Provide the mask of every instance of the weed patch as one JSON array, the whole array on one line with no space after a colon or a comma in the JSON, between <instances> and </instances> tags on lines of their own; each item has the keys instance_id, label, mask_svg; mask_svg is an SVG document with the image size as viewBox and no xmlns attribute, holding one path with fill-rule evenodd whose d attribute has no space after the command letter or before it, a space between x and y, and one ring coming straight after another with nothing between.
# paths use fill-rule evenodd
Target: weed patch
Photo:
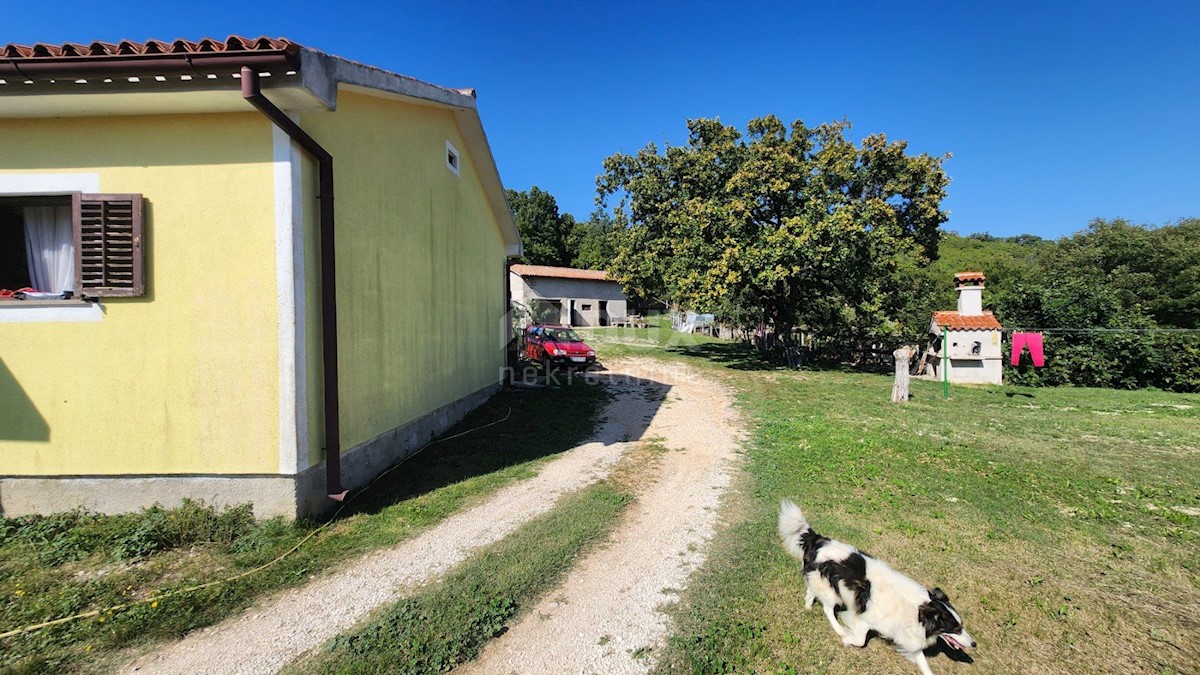
<instances>
[{"instance_id":1,"label":"weed patch","mask_svg":"<svg viewBox=\"0 0 1200 675\"><path fill-rule=\"evenodd\" d=\"M95 555L114 560L129 560L180 547L206 543L228 545L249 534L258 527L249 504L219 511L203 503L185 499L179 507L170 509L154 506L133 514L109 516L78 510L45 516L36 515L0 520L0 547L26 548L43 565L58 565Z\"/></svg>"}]
</instances>

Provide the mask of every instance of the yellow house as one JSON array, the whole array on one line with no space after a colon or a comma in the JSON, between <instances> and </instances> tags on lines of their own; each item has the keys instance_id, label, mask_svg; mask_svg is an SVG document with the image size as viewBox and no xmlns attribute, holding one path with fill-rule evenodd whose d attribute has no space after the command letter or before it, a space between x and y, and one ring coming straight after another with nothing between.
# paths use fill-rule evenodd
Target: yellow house
<instances>
[{"instance_id":1,"label":"yellow house","mask_svg":"<svg viewBox=\"0 0 1200 675\"><path fill-rule=\"evenodd\" d=\"M218 504L253 502L260 515L317 513L451 425L499 388L505 364L508 260L522 249L471 91L446 89L280 40L232 38L222 41L6 46L0 56L0 290L0 344L0 508L6 516L83 507L111 513L190 497Z\"/></svg>"}]
</instances>

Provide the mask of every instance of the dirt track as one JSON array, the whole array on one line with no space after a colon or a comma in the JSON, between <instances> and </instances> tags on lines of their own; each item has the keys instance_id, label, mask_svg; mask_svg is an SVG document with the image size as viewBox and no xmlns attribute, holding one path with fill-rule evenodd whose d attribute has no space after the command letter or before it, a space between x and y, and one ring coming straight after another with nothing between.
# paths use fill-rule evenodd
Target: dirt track
<instances>
[{"instance_id":1,"label":"dirt track","mask_svg":"<svg viewBox=\"0 0 1200 675\"><path fill-rule=\"evenodd\" d=\"M670 626L662 606L674 602L690 574L704 560L705 546L717 523L719 501L729 482L737 444L736 424L727 391L695 371L667 367L649 360L615 364L616 371L642 378L644 383L621 386L658 388L651 382L668 386L664 402L656 411L644 436L668 448L650 481L608 544L596 550L575 568L560 588L552 592L513 628L488 646L478 660L461 669L465 673L643 673L650 669Z\"/></svg>"},{"instance_id":2,"label":"dirt track","mask_svg":"<svg viewBox=\"0 0 1200 675\"><path fill-rule=\"evenodd\" d=\"M558 589L465 669L471 672L567 673L572 672L645 672L651 665L654 648L665 636L669 623L659 607L671 601L703 558L703 547L716 525L718 500L727 485L735 448L735 425L728 395L721 387L689 370L667 368L648 360L612 364L605 376L615 393L595 439L548 462L536 477L508 487L481 504L455 515L398 547L370 554L305 586L268 598L241 616L197 632L127 665L121 672L156 673L270 673L349 628L376 609L450 570L473 552L499 540L530 519L551 509L561 496L605 477L636 440L653 439L669 449L610 542L583 560Z\"/></svg>"}]
</instances>

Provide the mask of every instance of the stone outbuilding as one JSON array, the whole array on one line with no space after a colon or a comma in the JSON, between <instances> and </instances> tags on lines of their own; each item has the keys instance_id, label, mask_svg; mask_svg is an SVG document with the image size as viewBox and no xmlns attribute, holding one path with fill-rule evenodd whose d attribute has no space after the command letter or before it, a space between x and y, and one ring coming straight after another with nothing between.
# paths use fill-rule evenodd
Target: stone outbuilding
<instances>
[{"instance_id":1,"label":"stone outbuilding","mask_svg":"<svg viewBox=\"0 0 1200 675\"><path fill-rule=\"evenodd\" d=\"M933 313L929 329L932 343L936 346L931 355L930 376L942 381L944 374L948 382L1002 384L1002 327L991 311L982 310L982 293L986 279L982 272L960 272L955 275L955 285L958 295L958 307L956 311L938 311Z\"/></svg>"},{"instance_id":2,"label":"stone outbuilding","mask_svg":"<svg viewBox=\"0 0 1200 675\"><path fill-rule=\"evenodd\" d=\"M627 312L627 302L620 283L609 279L606 271L535 265L515 264L510 267L510 298L528 308L535 321L572 326L603 326L625 320Z\"/></svg>"}]
</instances>

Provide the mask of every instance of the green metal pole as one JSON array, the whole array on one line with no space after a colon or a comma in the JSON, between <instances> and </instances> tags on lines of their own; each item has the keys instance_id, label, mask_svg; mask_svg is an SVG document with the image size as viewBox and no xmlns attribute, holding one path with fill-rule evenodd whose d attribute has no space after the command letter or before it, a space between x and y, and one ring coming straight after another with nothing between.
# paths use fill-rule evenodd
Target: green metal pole
<instances>
[{"instance_id":1,"label":"green metal pole","mask_svg":"<svg viewBox=\"0 0 1200 675\"><path fill-rule=\"evenodd\" d=\"M943 380L943 398L948 400L948 367L949 363L948 352L948 328L943 326L942 360Z\"/></svg>"}]
</instances>

